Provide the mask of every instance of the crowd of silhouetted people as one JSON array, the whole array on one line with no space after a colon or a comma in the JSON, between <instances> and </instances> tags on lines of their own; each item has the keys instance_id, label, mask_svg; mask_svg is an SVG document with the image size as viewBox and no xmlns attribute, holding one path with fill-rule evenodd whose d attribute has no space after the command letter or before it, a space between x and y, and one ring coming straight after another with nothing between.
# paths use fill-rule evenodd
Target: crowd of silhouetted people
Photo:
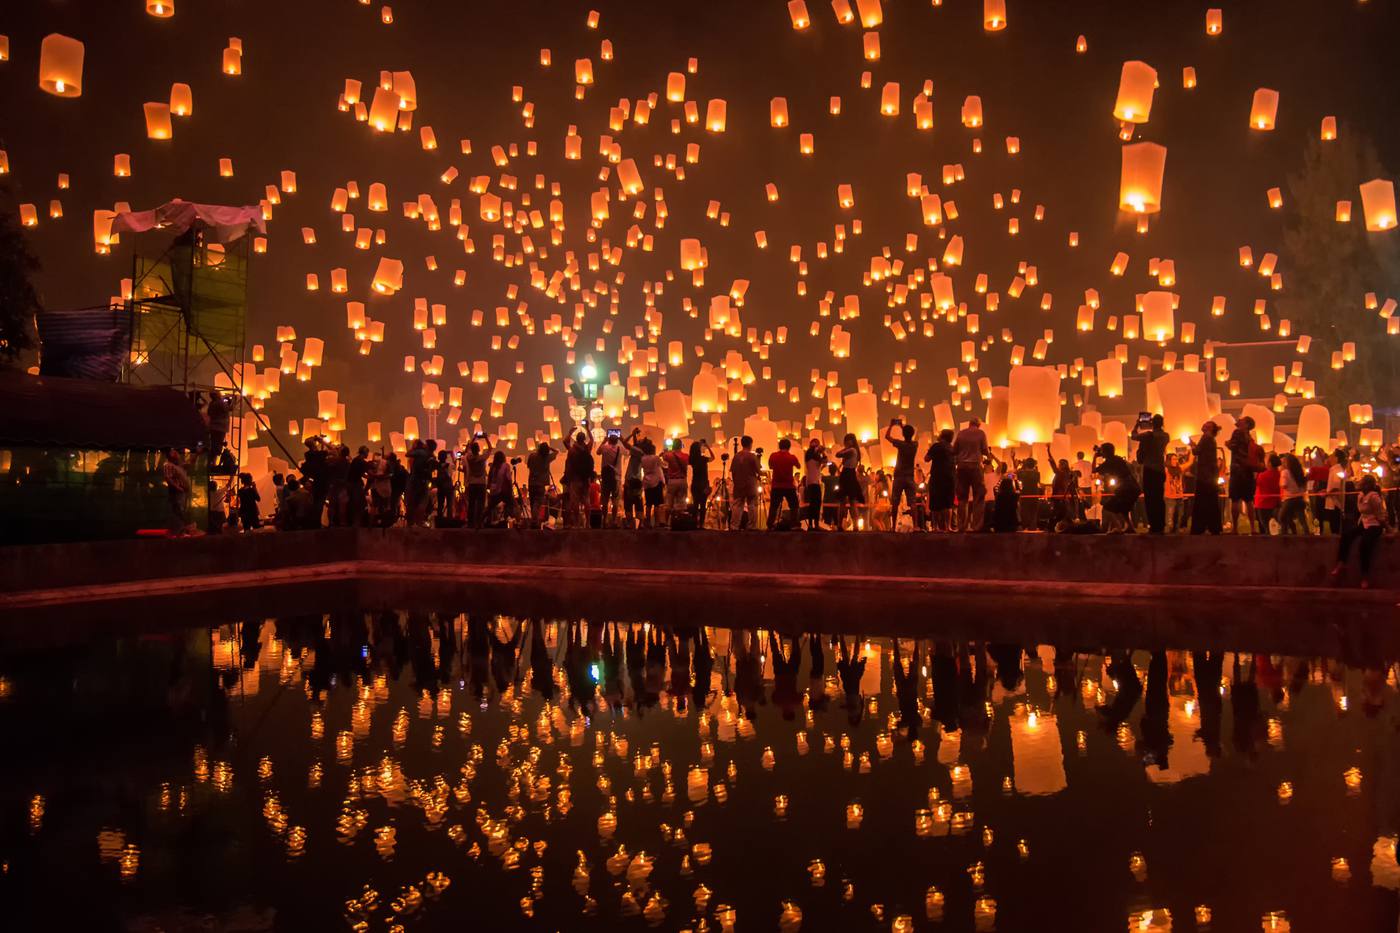
<instances>
[{"instance_id":1,"label":"crowd of silhouetted people","mask_svg":"<svg viewBox=\"0 0 1400 933\"><path fill-rule=\"evenodd\" d=\"M413 440L405 452L352 450L318 437L305 439L305 454L295 471L273 474L267 498L249 474L241 474L233 492L211 506L219 513L211 526L253 531L267 524L284 531L325 527L586 528L754 529L824 531L995 532L1308 535L1339 535L1339 568L1359 544L1363 582L1367 579L1377 542L1400 513L1400 446L1360 453L1347 449L1268 452L1254 439L1252 419L1239 418L1230 437L1221 439L1216 422L1206 422L1195 442L1178 445L1163 429L1161 416L1144 417L1136 424L1126 451L1106 443L1056 459L1044 445L1031 446L1027 457L994 446L976 417L959 431L943 430L924 448L913 426L895 418L880 438L894 454L887 466L871 466L868 445L849 433L833 448L814 437L803 447L784 437L771 452L755 447L752 437L735 438L717 454L708 441L671 438L658 444L641 430L575 431L559 448L541 442L525 456L512 456L479 433L461 450L439 449L433 440ZM179 453L173 451L167 469L173 504L181 494Z\"/></svg>"}]
</instances>

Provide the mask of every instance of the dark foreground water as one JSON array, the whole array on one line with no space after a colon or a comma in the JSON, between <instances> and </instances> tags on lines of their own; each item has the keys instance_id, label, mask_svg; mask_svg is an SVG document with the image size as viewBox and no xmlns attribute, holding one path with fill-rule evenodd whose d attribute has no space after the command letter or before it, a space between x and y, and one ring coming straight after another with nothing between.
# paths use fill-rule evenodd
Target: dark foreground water
<instances>
[{"instance_id":1,"label":"dark foreground water","mask_svg":"<svg viewBox=\"0 0 1400 933\"><path fill-rule=\"evenodd\" d=\"M907 609L807 613L811 627L730 610L719 616L690 599L694 622L571 620L481 612L352 610L182 628L169 618L156 632L0 642L0 928L23 930L950 930L1395 930L1400 740L1395 668L1383 654L1254 653L1216 644L1095 645L1096 631L1053 626L1060 644L960 637L879 637L919 626Z\"/></svg>"}]
</instances>

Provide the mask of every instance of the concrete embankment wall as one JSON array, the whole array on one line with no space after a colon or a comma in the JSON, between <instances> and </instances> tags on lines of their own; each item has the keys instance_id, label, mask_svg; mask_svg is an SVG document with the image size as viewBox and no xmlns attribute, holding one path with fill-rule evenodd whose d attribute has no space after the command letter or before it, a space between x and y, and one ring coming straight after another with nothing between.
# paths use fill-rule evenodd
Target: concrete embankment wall
<instances>
[{"instance_id":1,"label":"concrete embankment wall","mask_svg":"<svg viewBox=\"0 0 1400 933\"><path fill-rule=\"evenodd\" d=\"M188 585L216 588L225 577L284 579L332 572L345 576L413 571L419 573L524 575L538 583L554 578L606 580L674 575L689 582L800 579L805 586L859 579L1056 588L1063 592L1153 591L1197 586L1287 591L1325 587L1336 549L1336 538L1085 536L1035 534L993 535L623 531L507 531L326 529L318 531L195 538L95 542L0 549L0 592L12 600L21 593L79 588L88 591L149 581L187 580ZM1372 582L1375 590L1400 592L1400 544L1388 538L1378 548Z\"/></svg>"}]
</instances>

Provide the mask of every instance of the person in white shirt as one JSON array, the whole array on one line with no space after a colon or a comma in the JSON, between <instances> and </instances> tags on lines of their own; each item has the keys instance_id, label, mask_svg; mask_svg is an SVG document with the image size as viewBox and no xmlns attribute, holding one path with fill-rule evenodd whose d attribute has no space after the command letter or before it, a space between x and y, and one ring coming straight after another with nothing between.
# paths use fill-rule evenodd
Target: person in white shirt
<instances>
[{"instance_id":1,"label":"person in white shirt","mask_svg":"<svg viewBox=\"0 0 1400 933\"><path fill-rule=\"evenodd\" d=\"M1353 542L1360 541L1360 588L1369 588L1369 577L1374 550L1384 531L1386 523L1386 507L1380 492L1378 480L1374 474L1366 473L1361 479L1359 488L1356 519L1345 524L1340 538L1337 562L1331 573L1333 580L1339 579L1346 566Z\"/></svg>"}]
</instances>

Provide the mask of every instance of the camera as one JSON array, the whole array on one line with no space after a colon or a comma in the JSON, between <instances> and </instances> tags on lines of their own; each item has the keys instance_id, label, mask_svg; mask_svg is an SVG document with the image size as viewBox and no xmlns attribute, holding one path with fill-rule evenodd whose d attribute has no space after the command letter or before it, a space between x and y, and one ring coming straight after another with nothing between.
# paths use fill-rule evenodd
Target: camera
<instances>
[{"instance_id":1,"label":"camera","mask_svg":"<svg viewBox=\"0 0 1400 933\"><path fill-rule=\"evenodd\" d=\"M609 428L606 433L606 437L613 439L620 439L622 435L620 428Z\"/></svg>"},{"instance_id":2,"label":"camera","mask_svg":"<svg viewBox=\"0 0 1400 933\"><path fill-rule=\"evenodd\" d=\"M509 462L513 466L518 466L522 462L522 458L517 456L517 457L510 458Z\"/></svg>"}]
</instances>

